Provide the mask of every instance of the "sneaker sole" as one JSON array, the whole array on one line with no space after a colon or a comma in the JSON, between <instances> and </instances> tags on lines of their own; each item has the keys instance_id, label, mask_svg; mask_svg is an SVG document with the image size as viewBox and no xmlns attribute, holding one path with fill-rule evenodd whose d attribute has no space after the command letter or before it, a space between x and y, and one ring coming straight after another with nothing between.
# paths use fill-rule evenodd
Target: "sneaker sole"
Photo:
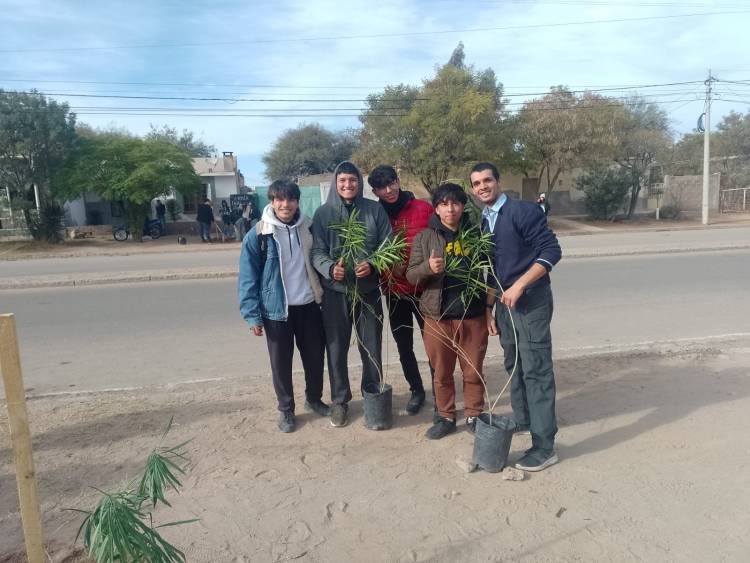
<instances>
[{"instance_id":1,"label":"sneaker sole","mask_svg":"<svg viewBox=\"0 0 750 563\"><path fill-rule=\"evenodd\" d=\"M559 458L555 453L551 457L546 460L541 464L537 466L524 466L520 463L516 463L515 466L518 470L519 469L530 472L536 472L541 471L559 462Z\"/></svg>"},{"instance_id":2,"label":"sneaker sole","mask_svg":"<svg viewBox=\"0 0 750 563\"><path fill-rule=\"evenodd\" d=\"M344 421L344 423L342 424L336 424L332 419L330 422L331 426L339 428L341 427L345 427L348 423L348 420Z\"/></svg>"}]
</instances>

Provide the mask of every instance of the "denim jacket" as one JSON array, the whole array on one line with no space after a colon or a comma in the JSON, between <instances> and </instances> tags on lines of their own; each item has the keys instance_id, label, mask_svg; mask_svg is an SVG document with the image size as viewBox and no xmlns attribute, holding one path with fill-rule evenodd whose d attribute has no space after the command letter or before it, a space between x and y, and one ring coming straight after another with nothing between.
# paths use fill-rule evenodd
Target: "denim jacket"
<instances>
[{"instance_id":1,"label":"denim jacket","mask_svg":"<svg viewBox=\"0 0 750 563\"><path fill-rule=\"evenodd\" d=\"M240 312L250 327L263 325L263 318L284 322L288 316L287 298L282 275L282 267L273 225L261 220L248 232L243 241L239 266L238 289ZM322 290L318 276L310 262L310 252L312 244L312 236L310 230L311 222L309 218L304 217L298 227L304 254L306 269L311 287L317 303L322 302ZM265 260L262 264L261 247L261 239L263 235L271 235L266 237L267 248Z\"/></svg>"}]
</instances>

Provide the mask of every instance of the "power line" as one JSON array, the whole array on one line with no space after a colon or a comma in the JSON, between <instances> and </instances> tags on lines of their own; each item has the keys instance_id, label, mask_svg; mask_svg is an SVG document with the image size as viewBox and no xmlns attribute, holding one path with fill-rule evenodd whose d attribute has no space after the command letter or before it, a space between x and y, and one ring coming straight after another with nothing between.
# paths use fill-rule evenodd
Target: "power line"
<instances>
[{"instance_id":1,"label":"power line","mask_svg":"<svg viewBox=\"0 0 750 563\"><path fill-rule=\"evenodd\" d=\"M307 99L240 98L177 96L120 95L109 94L46 92L38 91L39 95L98 98L125 99L161 100L208 101L227 102L231 103L244 102L299 102L303 103L316 102L324 103L351 102L365 102L369 99L355 98L319 99ZM597 93L615 91L634 90L659 87L702 84L702 81L686 81L669 83L640 85L616 88L603 88L596 90L565 90L571 94L581 93ZM505 97L541 96L550 94L550 90L546 92L532 92L503 95ZM28 91L12 91L7 92L29 94L35 93ZM430 98L415 98L408 101L424 101ZM395 100L388 98L380 98L380 101Z\"/></svg>"},{"instance_id":2,"label":"power line","mask_svg":"<svg viewBox=\"0 0 750 563\"><path fill-rule=\"evenodd\" d=\"M650 16L564 22L541 24L535 24L429 31L374 34L289 38L260 39L239 41L149 44L135 45L123 45L88 47L34 48L0 49L0 53L68 52L99 51L129 49L151 49L243 45L260 44L296 43L347 40L429 36L462 33L476 33L480 32L551 28L612 23L624 23L700 17L719 15L748 14L750 10L731 10L657 16Z\"/></svg>"}]
</instances>

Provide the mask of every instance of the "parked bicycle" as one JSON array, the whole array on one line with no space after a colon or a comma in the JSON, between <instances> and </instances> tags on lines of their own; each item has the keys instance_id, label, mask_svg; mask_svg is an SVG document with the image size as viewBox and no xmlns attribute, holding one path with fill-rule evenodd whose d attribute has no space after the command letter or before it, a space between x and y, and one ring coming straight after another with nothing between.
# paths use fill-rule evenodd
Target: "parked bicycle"
<instances>
[{"instance_id":1,"label":"parked bicycle","mask_svg":"<svg viewBox=\"0 0 750 563\"><path fill-rule=\"evenodd\" d=\"M157 239L161 237L163 233L162 230L162 225L158 219L147 219L144 224L143 229L143 236L149 236L153 239ZM121 242L126 241L131 234L126 224L113 227L113 235L114 239Z\"/></svg>"}]
</instances>

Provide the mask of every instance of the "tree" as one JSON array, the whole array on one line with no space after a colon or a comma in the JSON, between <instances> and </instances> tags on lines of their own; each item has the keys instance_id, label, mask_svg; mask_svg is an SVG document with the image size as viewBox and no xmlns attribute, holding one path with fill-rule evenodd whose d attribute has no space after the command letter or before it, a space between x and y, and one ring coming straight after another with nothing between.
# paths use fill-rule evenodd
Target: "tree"
<instances>
[{"instance_id":1,"label":"tree","mask_svg":"<svg viewBox=\"0 0 750 563\"><path fill-rule=\"evenodd\" d=\"M356 144L356 139L352 132L346 131L335 133L330 131L318 124L306 124L286 131L279 137L271 150L262 157L263 161L266 167L266 177L273 180L280 179L295 180L301 176L331 172L342 161L350 159Z\"/></svg>"},{"instance_id":2,"label":"tree","mask_svg":"<svg viewBox=\"0 0 750 563\"><path fill-rule=\"evenodd\" d=\"M525 159L526 170L536 169L536 176L539 180L539 191L552 192L560 175L575 168L608 158L610 150L618 142L613 125L623 110L622 105L608 98L589 92L577 96L562 85L552 88L549 94L526 102L518 113L517 122L518 139Z\"/></svg>"},{"instance_id":3,"label":"tree","mask_svg":"<svg viewBox=\"0 0 750 563\"><path fill-rule=\"evenodd\" d=\"M146 140L159 140L168 142L184 148L193 157L210 157L216 154L216 146L207 144L202 139L196 139L192 131L185 129L180 133L174 128L167 125L158 128L151 124L149 133L146 134Z\"/></svg>"},{"instance_id":4,"label":"tree","mask_svg":"<svg viewBox=\"0 0 750 563\"><path fill-rule=\"evenodd\" d=\"M44 192L49 186L51 178L72 148L76 137L75 128L75 114L69 111L67 104L60 104L36 92L26 93L0 91L0 185L10 188L11 199L20 203L24 210L27 226L31 223L29 211L33 197L32 185L37 185Z\"/></svg>"},{"instance_id":5,"label":"tree","mask_svg":"<svg viewBox=\"0 0 750 563\"><path fill-rule=\"evenodd\" d=\"M640 191L647 178L650 167L660 160L666 159L671 151L672 141L669 120L666 112L656 105L636 96L628 100L624 105L626 111L617 126L617 141L614 152L614 161L629 174L631 186L627 215L629 219L635 209Z\"/></svg>"},{"instance_id":6,"label":"tree","mask_svg":"<svg viewBox=\"0 0 750 563\"><path fill-rule=\"evenodd\" d=\"M465 65L463 45L459 44L451 56L449 62L438 69L434 78L427 80L418 88L404 85L387 86L381 94L368 96L367 105L359 118L363 126L360 136L360 148L355 154L355 159L362 164L369 166L384 162L391 163L418 177L428 191L433 190L455 173L463 173L470 164L484 158L502 162L512 150L509 137L503 135L500 127L503 107L502 88L491 69L475 71L473 67Z\"/></svg>"},{"instance_id":7,"label":"tree","mask_svg":"<svg viewBox=\"0 0 750 563\"><path fill-rule=\"evenodd\" d=\"M200 188L200 180L192 168L191 156L185 148L161 139L142 139L108 132L90 134L81 137L75 151L68 158L62 171L53 179L53 188L59 196L71 199L87 192L93 192L108 200L122 203L130 230L138 240L144 221L149 214L151 201L155 198L164 196L176 189L187 197L197 193Z\"/></svg>"}]
</instances>

